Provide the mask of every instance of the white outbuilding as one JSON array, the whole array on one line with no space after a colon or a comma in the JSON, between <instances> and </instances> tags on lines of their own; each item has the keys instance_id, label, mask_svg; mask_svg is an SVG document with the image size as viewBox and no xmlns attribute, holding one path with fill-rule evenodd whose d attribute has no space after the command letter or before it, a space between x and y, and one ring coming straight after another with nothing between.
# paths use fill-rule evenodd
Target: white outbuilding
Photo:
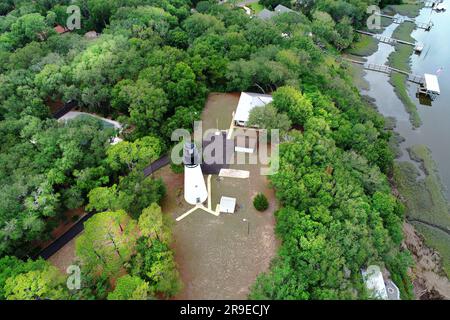
<instances>
[{"instance_id":1,"label":"white outbuilding","mask_svg":"<svg viewBox=\"0 0 450 320\"><path fill-rule=\"evenodd\" d=\"M237 126L241 126L246 127L248 122L250 111L256 107L262 107L272 102L273 100L271 95L262 94L246 92L242 92L240 97L236 111L234 115L234 124Z\"/></svg>"},{"instance_id":2,"label":"white outbuilding","mask_svg":"<svg viewBox=\"0 0 450 320\"><path fill-rule=\"evenodd\" d=\"M377 299L388 300L388 295L386 287L382 273L379 266L375 265L370 265L367 269L362 271L362 275L367 289L370 293L373 298Z\"/></svg>"},{"instance_id":3,"label":"white outbuilding","mask_svg":"<svg viewBox=\"0 0 450 320\"><path fill-rule=\"evenodd\" d=\"M236 202L236 198L234 198L222 196L220 202L220 212L227 213L233 213L235 212Z\"/></svg>"},{"instance_id":4,"label":"white outbuilding","mask_svg":"<svg viewBox=\"0 0 450 320\"><path fill-rule=\"evenodd\" d=\"M419 93L421 93L427 95L432 99L436 98L436 96L440 95L440 88L438 78L436 75L428 74L424 74L423 82L420 86L419 89Z\"/></svg>"}]
</instances>

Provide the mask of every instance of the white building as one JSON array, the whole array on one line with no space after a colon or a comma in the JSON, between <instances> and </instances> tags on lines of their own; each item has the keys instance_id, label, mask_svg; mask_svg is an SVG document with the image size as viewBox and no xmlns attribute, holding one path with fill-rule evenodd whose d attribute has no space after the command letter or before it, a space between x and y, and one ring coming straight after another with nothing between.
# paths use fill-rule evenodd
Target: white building
<instances>
[{"instance_id":1,"label":"white building","mask_svg":"<svg viewBox=\"0 0 450 320\"><path fill-rule=\"evenodd\" d=\"M436 98L440 93L440 88L438 78L436 75L429 74L425 74L423 83L420 85L419 89L419 93L421 93L429 96L432 100Z\"/></svg>"},{"instance_id":2,"label":"white building","mask_svg":"<svg viewBox=\"0 0 450 320\"><path fill-rule=\"evenodd\" d=\"M249 119L249 115L251 110L256 107L261 107L270 103L274 100L271 95L260 94L256 93L242 92L240 97L236 111L234 115L234 124L237 126L246 126Z\"/></svg>"},{"instance_id":3,"label":"white building","mask_svg":"<svg viewBox=\"0 0 450 320\"><path fill-rule=\"evenodd\" d=\"M388 300L388 295L386 287L382 273L379 266L375 265L370 265L367 269L362 271L363 278L365 282L366 287L373 298L377 299Z\"/></svg>"}]
</instances>

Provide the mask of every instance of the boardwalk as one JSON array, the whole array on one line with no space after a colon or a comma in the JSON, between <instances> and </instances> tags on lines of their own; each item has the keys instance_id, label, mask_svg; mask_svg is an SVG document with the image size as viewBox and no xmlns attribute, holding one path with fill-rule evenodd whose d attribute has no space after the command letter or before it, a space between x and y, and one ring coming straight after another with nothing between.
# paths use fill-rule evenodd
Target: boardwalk
<instances>
[{"instance_id":1,"label":"boardwalk","mask_svg":"<svg viewBox=\"0 0 450 320\"><path fill-rule=\"evenodd\" d=\"M398 43L408 45L415 47L417 46L417 43L410 42L385 36L379 34L375 34L370 32L359 30L354 30L358 33L366 35L371 36L380 41L381 42L389 44L396 44Z\"/></svg>"},{"instance_id":2,"label":"boardwalk","mask_svg":"<svg viewBox=\"0 0 450 320\"><path fill-rule=\"evenodd\" d=\"M429 32L434 24L431 21L427 23L421 22L419 22L412 18L399 16L393 16L379 13L375 13L378 15L382 17L388 18L393 20L393 23L400 24L406 22L408 22L415 23L417 28L422 29Z\"/></svg>"},{"instance_id":3,"label":"boardwalk","mask_svg":"<svg viewBox=\"0 0 450 320\"><path fill-rule=\"evenodd\" d=\"M392 74L390 73L395 72L408 76L407 80L414 83L419 84L419 85L424 83L424 77L414 74L395 68L393 68L389 66L370 63L369 63L362 61L351 59L344 59L349 62L362 65L366 70L370 70L388 74Z\"/></svg>"}]
</instances>

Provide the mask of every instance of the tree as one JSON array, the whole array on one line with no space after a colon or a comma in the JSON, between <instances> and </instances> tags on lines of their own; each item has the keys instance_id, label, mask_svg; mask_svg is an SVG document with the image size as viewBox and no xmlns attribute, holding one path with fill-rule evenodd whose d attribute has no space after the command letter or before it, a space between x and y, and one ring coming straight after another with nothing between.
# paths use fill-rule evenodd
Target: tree
<instances>
[{"instance_id":1,"label":"tree","mask_svg":"<svg viewBox=\"0 0 450 320\"><path fill-rule=\"evenodd\" d=\"M89 269L93 273L105 274L109 277L114 277L124 268L125 264L130 258L134 250L136 243L138 230L137 223L128 216L123 210L115 211L98 213L85 222L85 228L83 233L80 237L76 239L76 250L77 256L81 259L83 266Z\"/></svg>"},{"instance_id":2,"label":"tree","mask_svg":"<svg viewBox=\"0 0 450 320\"><path fill-rule=\"evenodd\" d=\"M86 208L88 211L95 210L101 211L102 210L118 210L120 207L117 194L117 185L115 184L110 187L98 187L91 190L88 195L89 203Z\"/></svg>"},{"instance_id":3,"label":"tree","mask_svg":"<svg viewBox=\"0 0 450 320\"><path fill-rule=\"evenodd\" d=\"M292 87L288 86L285 86L278 89L273 95L273 104L279 112L284 112L288 114L293 123L303 126L313 114L313 108L312 104L309 99L304 96L301 92Z\"/></svg>"},{"instance_id":4,"label":"tree","mask_svg":"<svg viewBox=\"0 0 450 320\"><path fill-rule=\"evenodd\" d=\"M158 127L162 121L168 105L168 100L165 92L161 89L154 87L146 81L139 80L127 86L122 86L122 90L126 90L128 97L129 105L128 109L130 116L129 120L130 124L136 126L136 130L140 133L140 136L144 136L150 132L157 132Z\"/></svg>"},{"instance_id":5,"label":"tree","mask_svg":"<svg viewBox=\"0 0 450 320\"><path fill-rule=\"evenodd\" d=\"M187 33L189 37L191 42L196 38L203 34L208 33L221 33L225 29L222 21L213 16L199 13L195 13L183 22L183 28Z\"/></svg>"},{"instance_id":6,"label":"tree","mask_svg":"<svg viewBox=\"0 0 450 320\"><path fill-rule=\"evenodd\" d=\"M272 9L273 9L278 5L280 4L286 7L290 7L291 5L291 1L289 0L262 0L258 3L260 3L267 8Z\"/></svg>"},{"instance_id":7,"label":"tree","mask_svg":"<svg viewBox=\"0 0 450 320\"><path fill-rule=\"evenodd\" d=\"M267 105L262 107L253 108L250 112L249 119L247 125L251 127L255 126L269 131L277 128L280 132L281 137L291 128L291 123L287 115L283 113L278 113L271 103Z\"/></svg>"},{"instance_id":8,"label":"tree","mask_svg":"<svg viewBox=\"0 0 450 320\"><path fill-rule=\"evenodd\" d=\"M158 203L166 193L165 186L161 179L154 179L151 177L146 178L141 170L134 170L127 176L121 177L118 185L115 184L110 187L99 187L92 190L88 193L89 203L86 210L95 210L100 211L109 210L113 211L118 210L123 210L127 212L134 218L139 218L143 209L154 203Z\"/></svg>"},{"instance_id":9,"label":"tree","mask_svg":"<svg viewBox=\"0 0 450 320\"><path fill-rule=\"evenodd\" d=\"M147 136L132 142L122 141L110 147L107 151L107 162L112 169L116 171L123 171L125 167L130 171L139 166L141 168L149 164L153 161L157 159L161 152L161 144L158 138Z\"/></svg>"},{"instance_id":10,"label":"tree","mask_svg":"<svg viewBox=\"0 0 450 320\"><path fill-rule=\"evenodd\" d=\"M47 261L40 259L34 261L30 259L26 262L19 259L13 256L5 256L0 259L0 300L6 299L5 292L5 287L7 278L12 278L20 274L26 273L30 271L37 271L44 270L48 265Z\"/></svg>"},{"instance_id":11,"label":"tree","mask_svg":"<svg viewBox=\"0 0 450 320\"><path fill-rule=\"evenodd\" d=\"M253 200L253 204L256 210L260 211L264 211L268 209L269 205L268 201L266 197L263 193L258 193Z\"/></svg>"},{"instance_id":12,"label":"tree","mask_svg":"<svg viewBox=\"0 0 450 320\"><path fill-rule=\"evenodd\" d=\"M45 18L38 13L31 13L22 16L15 21L11 26L11 35L13 40L17 46L23 46L29 42L34 41L42 41L46 40L49 36L56 32L45 23Z\"/></svg>"},{"instance_id":13,"label":"tree","mask_svg":"<svg viewBox=\"0 0 450 320\"><path fill-rule=\"evenodd\" d=\"M126 275L118 278L114 291L109 293L107 299L110 300L146 300L150 298L150 291L149 284L140 278L135 276Z\"/></svg>"},{"instance_id":14,"label":"tree","mask_svg":"<svg viewBox=\"0 0 450 320\"><path fill-rule=\"evenodd\" d=\"M141 235L146 237L151 240L156 239L162 242L166 243L170 243L171 237L171 232L169 222L166 216L162 213L161 208L158 204L154 203L146 209L145 208L139 218L138 225L141 231Z\"/></svg>"},{"instance_id":15,"label":"tree","mask_svg":"<svg viewBox=\"0 0 450 320\"><path fill-rule=\"evenodd\" d=\"M65 290L65 281L59 270L55 267L48 265L44 270L35 270L13 276L7 279L5 285L5 297L9 300L37 300L35 299L44 300L44 299L57 300L68 298L67 292Z\"/></svg>"},{"instance_id":16,"label":"tree","mask_svg":"<svg viewBox=\"0 0 450 320\"><path fill-rule=\"evenodd\" d=\"M138 240L138 244L136 249L137 253L131 260L130 273L135 276L138 276L149 283L152 292L160 293L166 297L170 297L176 294L181 288L181 283L174 259L173 254L168 245L158 240L151 241L151 245L149 247L149 239L142 237Z\"/></svg>"}]
</instances>

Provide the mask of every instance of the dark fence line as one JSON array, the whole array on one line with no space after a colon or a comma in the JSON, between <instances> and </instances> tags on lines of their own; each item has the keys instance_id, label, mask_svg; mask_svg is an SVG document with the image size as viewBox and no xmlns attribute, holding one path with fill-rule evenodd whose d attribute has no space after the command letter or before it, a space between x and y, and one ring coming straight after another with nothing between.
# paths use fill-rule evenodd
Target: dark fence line
<instances>
[{"instance_id":1,"label":"dark fence line","mask_svg":"<svg viewBox=\"0 0 450 320\"><path fill-rule=\"evenodd\" d=\"M72 227L33 257L33 259L40 257L47 260L64 246L78 235L84 230L84 222L91 218L95 213L91 212L86 215L74 224ZM169 155L165 155L154 162L144 169L144 174L146 177L150 175L157 170L165 166L170 163Z\"/></svg>"},{"instance_id":2,"label":"dark fence line","mask_svg":"<svg viewBox=\"0 0 450 320\"><path fill-rule=\"evenodd\" d=\"M63 107L58 110L52 114L54 118L58 119L60 118L69 112L74 108L77 106L77 102L73 100L69 100L71 101L66 102Z\"/></svg>"},{"instance_id":3,"label":"dark fence line","mask_svg":"<svg viewBox=\"0 0 450 320\"><path fill-rule=\"evenodd\" d=\"M55 240L48 246L40 251L33 259L40 257L47 260L49 258L58 251L65 245L79 234L84 230L84 222L95 214L92 212L86 215L79 220L67 231L62 235Z\"/></svg>"},{"instance_id":4,"label":"dark fence line","mask_svg":"<svg viewBox=\"0 0 450 320\"><path fill-rule=\"evenodd\" d=\"M144 169L144 176L147 177L156 171L170 163L170 159L169 155L165 155L163 156L152 163Z\"/></svg>"}]
</instances>

